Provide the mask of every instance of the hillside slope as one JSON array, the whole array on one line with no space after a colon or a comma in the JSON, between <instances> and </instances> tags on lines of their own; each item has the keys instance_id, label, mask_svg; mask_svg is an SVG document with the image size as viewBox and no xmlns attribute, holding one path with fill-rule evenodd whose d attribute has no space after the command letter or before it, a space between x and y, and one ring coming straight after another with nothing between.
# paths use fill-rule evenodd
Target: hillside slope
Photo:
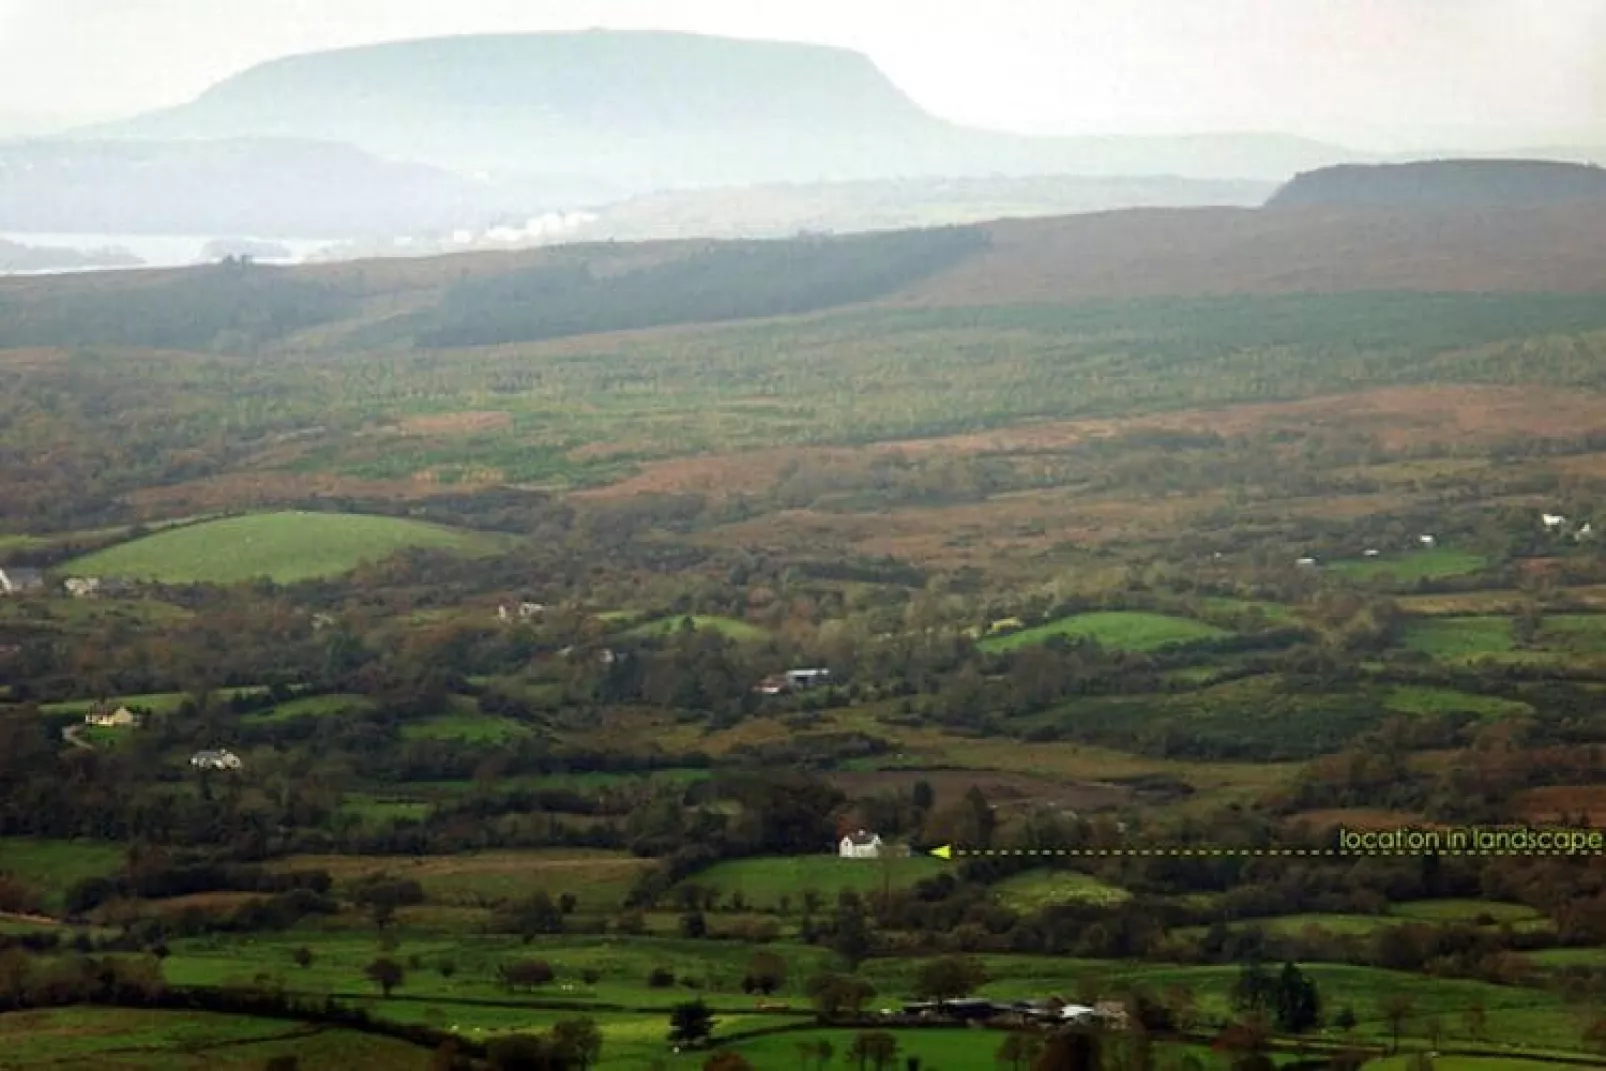
<instances>
[{"instance_id":1,"label":"hillside slope","mask_svg":"<svg viewBox=\"0 0 1606 1071\"><path fill-rule=\"evenodd\" d=\"M1297 138L1263 135L1168 138L1031 138L967 129L931 117L896 88L866 56L837 48L653 32L594 31L529 35L471 36L392 43L291 57L265 63L224 81L187 105L97 128L93 136L152 138L311 137L353 144L379 155L468 171L586 175L642 192L657 188L938 175L1042 174L1127 175L1284 179L1299 169L1361 158L1359 154Z\"/></svg>"},{"instance_id":2,"label":"hillside slope","mask_svg":"<svg viewBox=\"0 0 1606 1071\"><path fill-rule=\"evenodd\" d=\"M1430 212L1387 209L1146 209L946 228L770 241L606 243L400 261L383 260L289 268L215 266L155 272L118 272L82 278L0 280L0 346L117 345L250 352L293 339L298 348L346 350L490 345L664 326L758 319L869 305L904 307L1074 304L1108 298L1409 292L1606 294L1606 215L1546 207Z\"/></svg>"},{"instance_id":3,"label":"hillside slope","mask_svg":"<svg viewBox=\"0 0 1606 1071\"><path fill-rule=\"evenodd\" d=\"M1298 175L1269 199L1269 207L1357 206L1419 206L1428 208L1527 205L1606 199L1606 168L1549 160L1459 159L1380 165L1340 165Z\"/></svg>"},{"instance_id":4,"label":"hillside slope","mask_svg":"<svg viewBox=\"0 0 1606 1071\"><path fill-rule=\"evenodd\" d=\"M992 239L988 250L906 289L897 300L909 304L1061 304L1082 299L1163 296L1401 291L1606 293L1606 214L1551 206L1470 211L1371 208L1207 209L1145 209L1050 219L1001 221L984 227Z\"/></svg>"}]
</instances>

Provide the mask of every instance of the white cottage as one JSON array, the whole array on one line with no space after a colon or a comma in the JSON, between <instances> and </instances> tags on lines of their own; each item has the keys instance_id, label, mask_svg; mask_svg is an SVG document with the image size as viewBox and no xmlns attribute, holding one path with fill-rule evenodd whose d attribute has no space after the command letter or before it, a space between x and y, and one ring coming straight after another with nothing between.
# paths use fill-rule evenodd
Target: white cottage
<instances>
[{"instance_id":1,"label":"white cottage","mask_svg":"<svg viewBox=\"0 0 1606 1071\"><path fill-rule=\"evenodd\" d=\"M879 836L861 829L854 833L843 836L839 844L839 856L843 858L878 858L882 851L882 841Z\"/></svg>"}]
</instances>

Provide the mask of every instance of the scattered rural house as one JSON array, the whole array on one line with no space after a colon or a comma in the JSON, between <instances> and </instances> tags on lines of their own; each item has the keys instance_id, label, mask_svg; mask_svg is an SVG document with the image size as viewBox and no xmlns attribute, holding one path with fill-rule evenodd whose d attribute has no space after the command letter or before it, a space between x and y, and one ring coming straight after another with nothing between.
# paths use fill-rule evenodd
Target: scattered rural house
<instances>
[{"instance_id":1,"label":"scattered rural house","mask_svg":"<svg viewBox=\"0 0 1606 1071\"><path fill-rule=\"evenodd\" d=\"M1419 542L1423 547L1430 548L1434 547L1436 543L1436 537L1430 534L1424 534L1419 536Z\"/></svg>"},{"instance_id":2,"label":"scattered rural house","mask_svg":"<svg viewBox=\"0 0 1606 1071\"><path fill-rule=\"evenodd\" d=\"M896 1014L888 1010L883 1013L928 1020L943 1019L966 1021L985 1021L1000 1019L1024 1022L1095 1025L1113 1029L1125 1029L1127 1022L1126 1009L1118 1002L1100 1002L1094 1006L1062 1002L1056 999L1030 1000L1003 1002L977 998L966 998L939 1002L927 1001L904 1003Z\"/></svg>"},{"instance_id":3,"label":"scattered rural house","mask_svg":"<svg viewBox=\"0 0 1606 1071\"><path fill-rule=\"evenodd\" d=\"M545 606L539 603L526 601L518 603L516 607L511 610L507 604L498 605L497 616L501 622L508 622L516 618L522 621L533 619L544 612Z\"/></svg>"},{"instance_id":4,"label":"scattered rural house","mask_svg":"<svg viewBox=\"0 0 1606 1071\"><path fill-rule=\"evenodd\" d=\"M139 727L142 723L143 717L124 706L119 706L114 709L107 703L97 703L87 711L84 717L85 724L92 726L107 727Z\"/></svg>"},{"instance_id":5,"label":"scattered rural house","mask_svg":"<svg viewBox=\"0 0 1606 1071\"><path fill-rule=\"evenodd\" d=\"M334 616L328 613L322 612L314 614L311 619L312 628L314 632L320 632L327 628L336 624L336 620Z\"/></svg>"},{"instance_id":6,"label":"scattered rural house","mask_svg":"<svg viewBox=\"0 0 1606 1071\"><path fill-rule=\"evenodd\" d=\"M770 676L762 679L755 687L756 692L766 695L778 695L787 691L787 684L785 678L777 676Z\"/></svg>"},{"instance_id":7,"label":"scattered rural house","mask_svg":"<svg viewBox=\"0 0 1606 1071\"><path fill-rule=\"evenodd\" d=\"M206 770L238 770L242 768L242 763L238 756L226 749L209 749L196 752L190 759L190 765L195 768Z\"/></svg>"},{"instance_id":8,"label":"scattered rural house","mask_svg":"<svg viewBox=\"0 0 1606 1071\"><path fill-rule=\"evenodd\" d=\"M18 595L36 592L43 589L44 581L42 571L36 569L17 567L0 568L0 594L9 595Z\"/></svg>"},{"instance_id":9,"label":"scattered rural house","mask_svg":"<svg viewBox=\"0 0 1606 1071\"><path fill-rule=\"evenodd\" d=\"M101 579L94 577L70 577L65 580L63 586L70 596L81 598L97 594L101 588Z\"/></svg>"},{"instance_id":10,"label":"scattered rural house","mask_svg":"<svg viewBox=\"0 0 1606 1071\"><path fill-rule=\"evenodd\" d=\"M1591 538L1594 534L1592 524L1586 522L1579 528L1575 534L1575 540L1581 540Z\"/></svg>"},{"instance_id":11,"label":"scattered rural house","mask_svg":"<svg viewBox=\"0 0 1606 1071\"><path fill-rule=\"evenodd\" d=\"M785 675L786 683L790 688L805 689L827 682L831 675L829 669L821 668L806 668L786 671Z\"/></svg>"},{"instance_id":12,"label":"scattered rural house","mask_svg":"<svg viewBox=\"0 0 1606 1071\"><path fill-rule=\"evenodd\" d=\"M1301 567L1313 567L1318 563L1314 557L1304 557L1297 559L1296 564Z\"/></svg>"},{"instance_id":13,"label":"scattered rural house","mask_svg":"<svg viewBox=\"0 0 1606 1071\"><path fill-rule=\"evenodd\" d=\"M1368 548L1363 552L1363 556L1369 558L1375 558L1380 555L1380 551L1375 548Z\"/></svg>"},{"instance_id":14,"label":"scattered rural house","mask_svg":"<svg viewBox=\"0 0 1606 1071\"><path fill-rule=\"evenodd\" d=\"M1009 617L991 622L988 630L989 634L997 634L1011 632L1025 628L1023 621L1017 617Z\"/></svg>"},{"instance_id":15,"label":"scattered rural house","mask_svg":"<svg viewBox=\"0 0 1606 1071\"><path fill-rule=\"evenodd\" d=\"M1551 530L1555 530L1564 526L1567 522L1567 518L1563 515L1546 513L1541 513L1541 519L1542 523L1545 528Z\"/></svg>"},{"instance_id":16,"label":"scattered rural house","mask_svg":"<svg viewBox=\"0 0 1606 1071\"><path fill-rule=\"evenodd\" d=\"M861 829L853 833L844 835L839 843L839 856L843 858L870 859L879 858L882 853L882 841L879 836Z\"/></svg>"}]
</instances>

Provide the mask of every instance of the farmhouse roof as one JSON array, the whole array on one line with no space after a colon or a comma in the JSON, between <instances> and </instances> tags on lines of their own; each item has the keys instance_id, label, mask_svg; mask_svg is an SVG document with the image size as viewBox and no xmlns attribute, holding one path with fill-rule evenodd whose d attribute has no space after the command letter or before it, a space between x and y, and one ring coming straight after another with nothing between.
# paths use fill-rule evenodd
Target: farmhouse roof
<instances>
[{"instance_id":1,"label":"farmhouse roof","mask_svg":"<svg viewBox=\"0 0 1606 1071\"><path fill-rule=\"evenodd\" d=\"M35 590L43 586L43 574L39 569L19 567L0 568L0 592L8 593Z\"/></svg>"},{"instance_id":2,"label":"farmhouse roof","mask_svg":"<svg viewBox=\"0 0 1606 1071\"><path fill-rule=\"evenodd\" d=\"M876 843L879 839L878 835L866 831L861 829L847 836L847 839L853 844L857 846L867 846Z\"/></svg>"}]
</instances>

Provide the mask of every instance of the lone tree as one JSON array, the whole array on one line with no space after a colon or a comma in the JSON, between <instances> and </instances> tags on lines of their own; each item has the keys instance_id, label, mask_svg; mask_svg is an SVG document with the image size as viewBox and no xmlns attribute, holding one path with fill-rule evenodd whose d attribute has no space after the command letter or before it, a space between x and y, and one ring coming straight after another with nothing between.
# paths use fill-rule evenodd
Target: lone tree
<instances>
[{"instance_id":1,"label":"lone tree","mask_svg":"<svg viewBox=\"0 0 1606 1071\"><path fill-rule=\"evenodd\" d=\"M856 1060L860 1071L865 1071L867 1063L877 1071L883 1071L897 1059L899 1045L895 1037L890 1033L883 1031L871 1031L858 1034L848 1053L849 1058Z\"/></svg>"},{"instance_id":2,"label":"lone tree","mask_svg":"<svg viewBox=\"0 0 1606 1071\"><path fill-rule=\"evenodd\" d=\"M587 1016L570 1020L561 1020L555 1023L551 1031L551 1043L556 1055L564 1061L565 1065L583 1071L599 1061L603 1042L602 1034L595 1021Z\"/></svg>"},{"instance_id":3,"label":"lone tree","mask_svg":"<svg viewBox=\"0 0 1606 1071\"><path fill-rule=\"evenodd\" d=\"M402 985L406 975L400 964L387 957L381 957L369 964L365 970L366 977L381 988L384 997L388 998L394 989Z\"/></svg>"},{"instance_id":4,"label":"lone tree","mask_svg":"<svg viewBox=\"0 0 1606 1071\"><path fill-rule=\"evenodd\" d=\"M867 981L854 975L821 974L811 978L807 986L807 991L813 1003L820 1022L828 1023L845 1018L855 1018L861 1014L865 1005L876 995L876 989Z\"/></svg>"},{"instance_id":5,"label":"lone tree","mask_svg":"<svg viewBox=\"0 0 1606 1071\"><path fill-rule=\"evenodd\" d=\"M788 967L786 960L781 956L773 951L762 949L754 952L749 961L746 974L743 980L743 989L747 992L757 992L767 996L773 993L783 985L787 977Z\"/></svg>"},{"instance_id":6,"label":"lone tree","mask_svg":"<svg viewBox=\"0 0 1606 1071\"><path fill-rule=\"evenodd\" d=\"M705 1002L701 999L676 1005L671 1011L669 1040L673 1044L683 1047L697 1047L707 1042L713 1030L713 1015Z\"/></svg>"},{"instance_id":7,"label":"lone tree","mask_svg":"<svg viewBox=\"0 0 1606 1071\"><path fill-rule=\"evenodd\" d=\"M1402 992L1386 995L1379 1003L1378 1010L1389 1026L1392 1040L1391 1051L1397 1053L1399 1046L1399 1039L1405 1023L1414 1012L1414 1002Z\"/></svg>"},{"instance_id":8,"label":"lone tree","mask_svg":"<svg viewBox=\"0 0 1606 1071\"><path fill-rule=\"evenodd\" d=\"M1020 1071L1036 1060L1043 1050L1042 1041L1037 1034L1017 1031L1008 1034L995 1052L995 1062L1001 1066L1008 1066L1011 1071Z\"/></svg>"},{"instance_id":9,"label":"lone tree","mask_svg":"<svg viewBox=\"0 0 1606 1071\"><path fill-rule=\"evenodd\" d=\"M1320 997L1315 981L1303 972L1293 962L1286 962L1272 990L1272 1005L1276 1023L1280 1029L1293 1034L1303 1033L1319 1025L1321 1009Z\"/></svg>"},{"instance_id":10,"label":"lone tree","mask_svg":"<svg viewBox=\"0 0 1606 1071\"><path fill-rule=\"evenodd\" d=\"M963 956L948 956L925 962L916 974L915 991L918 997L942 1002L962 998L969 995L986 982L985 969L979 960Z\"/></svg>"}]
</instances>

